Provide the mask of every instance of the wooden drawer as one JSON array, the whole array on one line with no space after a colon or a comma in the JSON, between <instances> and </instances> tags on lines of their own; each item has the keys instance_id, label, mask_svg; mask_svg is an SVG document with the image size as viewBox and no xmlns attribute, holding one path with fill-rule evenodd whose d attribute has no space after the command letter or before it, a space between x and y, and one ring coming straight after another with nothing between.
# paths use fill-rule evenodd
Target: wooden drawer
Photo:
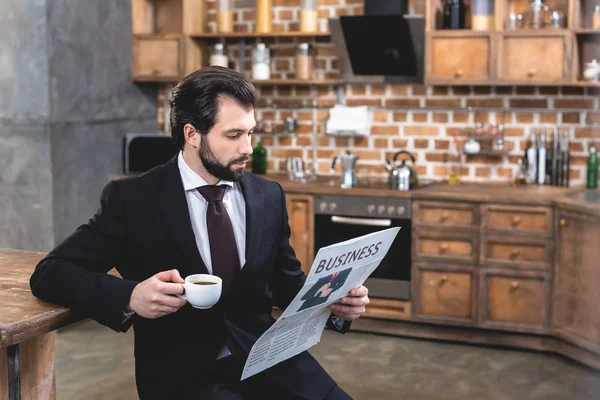
<instances>
[{"instance_id":1,"label":"wooden drawer","mask_svg":"<svg viewBox=\"0 0 600 400\"><path fill-rule=\"evenodd\" d=\"M550 33L541 34L537 32L533 35L510 32L502 35L500 41L498 76L502 81L527 82L558 82L569 79L570 37L567 33Z\"/></svg>"},{"instance_id":2,"label":"wooden drawer","mask_svg":"<svg viewBox=\"0 0 600 400\"><path fill-rule=\"evenodd\" d=\"M479 207L473 204L465 203L439 202L427 201L416 201L413 205L413 220L415 224L420 225L455 228L477 229L479 224Z\"/></svg>"},{"instance_id":3,"label":"wooden drawer","mask_svg":"<svg viewBox=\"0 0 600 400\"><path fill-rule=\"evenodd\" d=\"M515 206L493 205L488 205L483 207L482 216L482 230L487 231L496 231L500 233L521 233L530 235L533 234L538 236L547 237L551 236L552 231L551 214L551 209L544 207L527 207Z\"/></svg>"},{"instance_id":4,"label":"wooden drawer","mask_svg":"<svg viewBox=\"0 0 600 400\"><path fill-rule=\"evenodd\" d=\"M496 329L501 329L514 331L542 333L546 332L549 326L550 286L551 273L547 272L514 272L503 270L485 268L480 271L479 286L479 313L481 326Z\"/></svg>"},{"instance_id":5,"label":"wooden drawer","mask_svg":"<svg viewBox=\"0 0 600 400\"><path fill-rule=\"evenodd\" d=\"M472 266L436 266L416 265L413 271L413 315L415 319L434 322L465 325L473 325L476 320L475 315L476 311L474 299L476 292L476 285Z\"/></svg>"},{"instance_id":6,"label":"wooden drawer","mask_svg":"<svg viewBox=\"0 0 600 400\"><path fill-rule=\"evenodd\" d=\"M492 36L484 33L480 35L467 37L459 37L450 33L437 33L430 37L428 48L427 77L429 82L439 81L460 83L462 82L485 81L493 78L491 68Z\"/></svg>"},{"instance_id":7,"label":"wooden drawer","mask_svg":"<svg viewBox=\"0 0 600 400\"><path fill-rule=\"evenodd\" d=\"M181 36L174 34L157 36L151 35L137 35L132 38L132 65L131 67L132 77L133 81L160 81L175 82L181 79L184 73L183 44Z\"/></svg>"},{"instance_id":8,"label":"wooden drawer","mask_svg":"<svg viewBox=\"0 0 600 400\"><path fill-rule=\"evenodd\" d=\"M497 264L522 268L549 269L551 264L552 256L552 247L550 242L543 240L528 240L524 238L515 239L510 237L503 236L501 237L485 237L482 239L481 260L481 265Z\"/></svg>"},{"instance_id":9,"label":"wooden drawer","mask_svg":"<svg viewBox=\"0 0 600 400\"><path fill-rule=\"evenodd\" d=\"M471 263L476 263L478 260L478 236L473 234L464 234L451 232L435 231L420 229L416 229L413 238L413 255L415 259L428 259L432 261L438 260L443 261Z\"/></svg>"}]
</instances>

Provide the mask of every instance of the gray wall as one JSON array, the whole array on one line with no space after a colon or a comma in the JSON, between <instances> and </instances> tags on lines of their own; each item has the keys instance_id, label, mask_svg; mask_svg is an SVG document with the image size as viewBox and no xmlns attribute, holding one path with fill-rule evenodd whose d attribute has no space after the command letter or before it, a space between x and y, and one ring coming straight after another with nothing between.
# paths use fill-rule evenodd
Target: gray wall
<instances>
[{"instance_id":1,"label":"gray wall","mask_svg":"<svg viewBox=\"0 0 600 400\"><path fill-rule=\"evenodd\" d=\"M156 85L131 83L130 72L131 38L131 18L130 1L116 0L89 1L67 0L9 0L0 3L0 152L0 239L0 247L39 250L49 250L92 216L97 209L99 196L103 187L114 175L122 172L122 137L127 132L154 132L156 128Z\"/></svg>"}]
</instances>

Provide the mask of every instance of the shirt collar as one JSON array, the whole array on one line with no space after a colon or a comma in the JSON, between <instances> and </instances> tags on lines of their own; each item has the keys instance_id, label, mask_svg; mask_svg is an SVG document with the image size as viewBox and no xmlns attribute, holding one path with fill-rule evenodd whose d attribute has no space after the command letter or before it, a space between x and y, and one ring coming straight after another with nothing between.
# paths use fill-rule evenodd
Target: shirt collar
<instances>
[{"instance_id":1,"label":"shirt collar","mask_svg":"<svg viewBox=\"0 0 600 400\"><path fill-rule=\"evenodd\" d=\"M183 151L180 151L178 157L178 165L183 185L185 191L194 190L199 187L204 186L208 184L203 178L190 168L183 158ZM220 180L216 185L226 185L234 188L234 183L230 181L224 180Z\"/></svg>"}]
</instances>

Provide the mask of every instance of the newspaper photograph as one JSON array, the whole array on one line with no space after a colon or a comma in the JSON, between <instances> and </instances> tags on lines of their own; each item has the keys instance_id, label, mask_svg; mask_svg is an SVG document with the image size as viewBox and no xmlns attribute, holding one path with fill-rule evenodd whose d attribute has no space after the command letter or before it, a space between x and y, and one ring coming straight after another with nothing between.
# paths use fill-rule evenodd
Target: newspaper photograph
<instances>
[{"instance_id":1,"label":"newspaper photograph","mask_svg":"<svg viewBox=\"0 0 600 400\"><path fill-rule=\"evenodd\" d=\"M377 267L386 255L400 229L398 226L321 248L318 252L303 286L297 295L277 321L259 338L252 348L245 364L241 381L298 354L308 349L318 343L331 312L327 306L346 296L351 289L361 286Z\"/></svg>"}]
</instances>

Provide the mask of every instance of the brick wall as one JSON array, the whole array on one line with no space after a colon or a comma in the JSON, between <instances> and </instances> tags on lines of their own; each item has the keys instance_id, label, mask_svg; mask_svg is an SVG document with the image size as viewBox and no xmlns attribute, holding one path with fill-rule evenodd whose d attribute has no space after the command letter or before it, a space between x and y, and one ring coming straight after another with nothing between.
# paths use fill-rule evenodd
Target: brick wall
<instances>
[{"instance_id":1,"label":"brick wall","mask_svg":"<svg viewBox=\"0 0 600 400\"><path fill-rule=\"evenodd\" d=\"M360 157L357 169L360 179L374 179L385 178L384 160L402 148L412 151L416 158L419 176L426 179L445 179L447 172L447 156L451 138L455 136L460 147L465 139L465 129L473 126L475 122L504 123L507 156L502 159L487 157L463 157L462 179L472 181L506 181L513 177L518 160L523 154L526 137L531 127L557 128L570 134L572 158L571 182L576 185L584 182L586 159L590 146L600 146L600 109L598 88L518 87L463 87L372 85L345 85L343 89L345 105L366 105L371 107L373 122L370 136L362 138L345 138L324 136L324 124L328 117L328 108L336 103L336 88L332 86L307 87L303 86L258 86L260 98L255 117L274 123L276 130L281 131L281 123L288 115L298 119L298 134L291 136L281 134L261 136L268 151L269 171L284 171L286 157L302 157L322 175L336 174L330 168L331 158L347 148ZM272 77L294 77L295 38L263 39L272 49ZM328 38L306 39L314 45L316 54L315 78L334 78L340 76L333 46ZM273 31L298 30L300 0L272 0L275 7ZM319 13L323 30L327 27L326 18L332 16L362 14L363 0L319 0ZM238 31L253 31L255 14L253 8L238 8L236 12L234 27ZM164 119L170 86L163 86L159 93L159 129L164 130ZM238 68L239 49L235 41L227 41L231 67ZM215 16L216 1L209 1L209 31L216 31ZM250 46L247 47L245 71L250 71ZM422 9L421 4L414 3L412 9Z\"/></svg>"}]
</instances>

